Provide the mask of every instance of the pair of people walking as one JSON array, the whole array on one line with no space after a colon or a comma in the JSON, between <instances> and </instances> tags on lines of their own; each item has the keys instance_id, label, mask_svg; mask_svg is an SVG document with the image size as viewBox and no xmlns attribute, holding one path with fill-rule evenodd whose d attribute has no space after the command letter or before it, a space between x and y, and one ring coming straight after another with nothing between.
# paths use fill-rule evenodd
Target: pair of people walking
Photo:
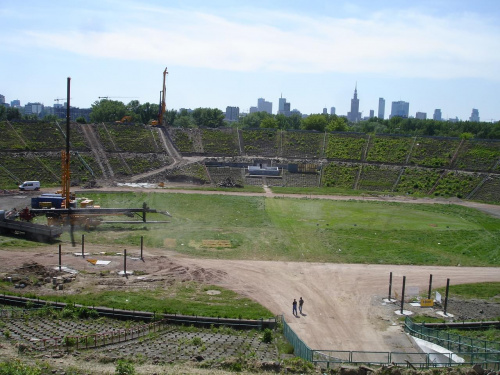
<instances>
[{"instance_id":1,"label":"pair of people walking","mask_svg":"<svg viewBox=\"0 0 500 375\"><path fill-rule=\"evenodd\" d=\"M292 305L292 311L294 316L298 315L297 312L297 303L296 299L294 299ZM302 310L304 302L303 298L301 296L298 303L299 307L299 311L301 315L302 314Z\"/></svg>"}]
</instances>

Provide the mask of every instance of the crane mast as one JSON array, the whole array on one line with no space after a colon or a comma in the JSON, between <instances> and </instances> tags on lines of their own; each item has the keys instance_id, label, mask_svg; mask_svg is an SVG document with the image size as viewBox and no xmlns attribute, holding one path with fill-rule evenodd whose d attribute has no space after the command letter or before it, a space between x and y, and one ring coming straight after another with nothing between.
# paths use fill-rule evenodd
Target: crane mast
<instances>
[{"instance_id":1,"label":"crane mast","mask_svg":"<svg viewBox=\"0 0 500 375\"><path fill-rule=\"evenodd\" d=\"M158 116L158 126L161 126L163 123L163 118L166 108L165 93L166 95L166 75L168 74L167 70L167 66L163 73L163 87L161 95L161 107Z\"/></svg>"}]
</instances>

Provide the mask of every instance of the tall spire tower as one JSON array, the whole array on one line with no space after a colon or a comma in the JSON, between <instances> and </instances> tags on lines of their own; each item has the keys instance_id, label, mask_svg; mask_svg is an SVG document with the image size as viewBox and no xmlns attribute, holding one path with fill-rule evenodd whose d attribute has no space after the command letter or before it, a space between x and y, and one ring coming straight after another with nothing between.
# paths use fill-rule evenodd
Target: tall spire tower
<instances>
[{"instance_id":1,"label":"tall spire tower","mask_svg":"<svg viewBox=\"0 0 500 375\"><path fill-rule=\"evenodd\" d=\"M351 98L351 110L352 111L348 112L347 117L349 122L356 123L360 121L361 119L361 114L359 111L359 100L357 97L357 81L355 85L354 96L352 100Z\"/></svg>"}]
</instances>

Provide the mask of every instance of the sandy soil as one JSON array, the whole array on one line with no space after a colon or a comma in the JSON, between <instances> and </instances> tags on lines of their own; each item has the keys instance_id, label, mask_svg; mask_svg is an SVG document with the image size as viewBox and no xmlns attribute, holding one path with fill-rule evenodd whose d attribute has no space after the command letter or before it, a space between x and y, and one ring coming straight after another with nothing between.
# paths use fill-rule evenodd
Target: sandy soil
<instances>
[{"instance_id":1,"label":"sandy soil","mask_svg":"<svg viewBox=\"0 0 500 375\"><path fill-rule=\"evenodd\" d=\"M428 289L429 274L433 274L433 287L445 286L447 277L454 284L487 281L500 281L500 269L494 268L444 267L340 264L193 259L160 249L146 249L144 262L137 260L127 262L127 270L146 270L149 275L138 277L116 278L115 282L122 286L142 288L153 283L164 283L173 278L183 280L196 280L226 287L251 298L265 306L275 314L283 314L294 330L311 348L318 349L375 351L411 351L415 350L397 322L399 307L392 304L384 304L383 299L388 297L389 272L393 272L393 296L401 293L403 276L406 276L406 287L418 287L422 292ZM22 250L0 249L0 272L10 272L24 263L34 261L46 266L56 266L58 262L56 245L33 250L27 249ZM122 270L123 262L120 257L97 257L102 260L111 259L111 265L100 268L73 254L80 251L79 247L72 249L65 245L62 263L67 266L88 272L78 278L82 281L95 282L99 269ZM391 197L378 197L379 200L427 203L456 203L478 208L500 217L500 207L469 202L422 199L410 199ZM305 301L303 314L296 317L292 316L292 301L302 296ZM98 253L102 251L123 251L123 248L99 247L88 244L85 250L91 253ZM176 190L156 190L154 191L206 194L220 194L220 192L207 192ZM324 199L361 199L358 197L313 197ZM6 209L7 201L0 199L0 209ZM405 304L405 310L417 309ZM106 190L125 190L116 188L108 188Z\"/></svg>"}]
</instances>

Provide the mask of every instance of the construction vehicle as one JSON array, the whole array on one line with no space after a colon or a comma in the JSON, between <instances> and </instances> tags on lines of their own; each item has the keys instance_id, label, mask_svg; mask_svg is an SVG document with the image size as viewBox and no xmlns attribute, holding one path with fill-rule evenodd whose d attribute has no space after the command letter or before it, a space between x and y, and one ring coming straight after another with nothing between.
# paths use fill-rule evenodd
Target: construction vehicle
<instances>
[{"instance_id":1,"label":"construction vehicle","mask_svg":"<svg viewBox=\"0 0 500 375\"><path fill-rule=\"evenodd\" d=\"M117 121L114 122L116 123L131 123L132 121L132 116L128 115L126 116L124 116L121 120Z\"/></svg>"},{"instance_id":2,"label":"construction vehicle","mask_svg":"<svg viewBox=\"0 0 500 375\"><path fill-rule=\"evenodd\" d=\"M166 67L163 73L163 88L161 92L160 93L160 100L158 118L159 119L151 121L151 125L154 126L159 126L163 125L163 119L166 109L166 103L165 99L166 89L166 75L168 74L167 69Z\"/></svg>"}]
</instances>

